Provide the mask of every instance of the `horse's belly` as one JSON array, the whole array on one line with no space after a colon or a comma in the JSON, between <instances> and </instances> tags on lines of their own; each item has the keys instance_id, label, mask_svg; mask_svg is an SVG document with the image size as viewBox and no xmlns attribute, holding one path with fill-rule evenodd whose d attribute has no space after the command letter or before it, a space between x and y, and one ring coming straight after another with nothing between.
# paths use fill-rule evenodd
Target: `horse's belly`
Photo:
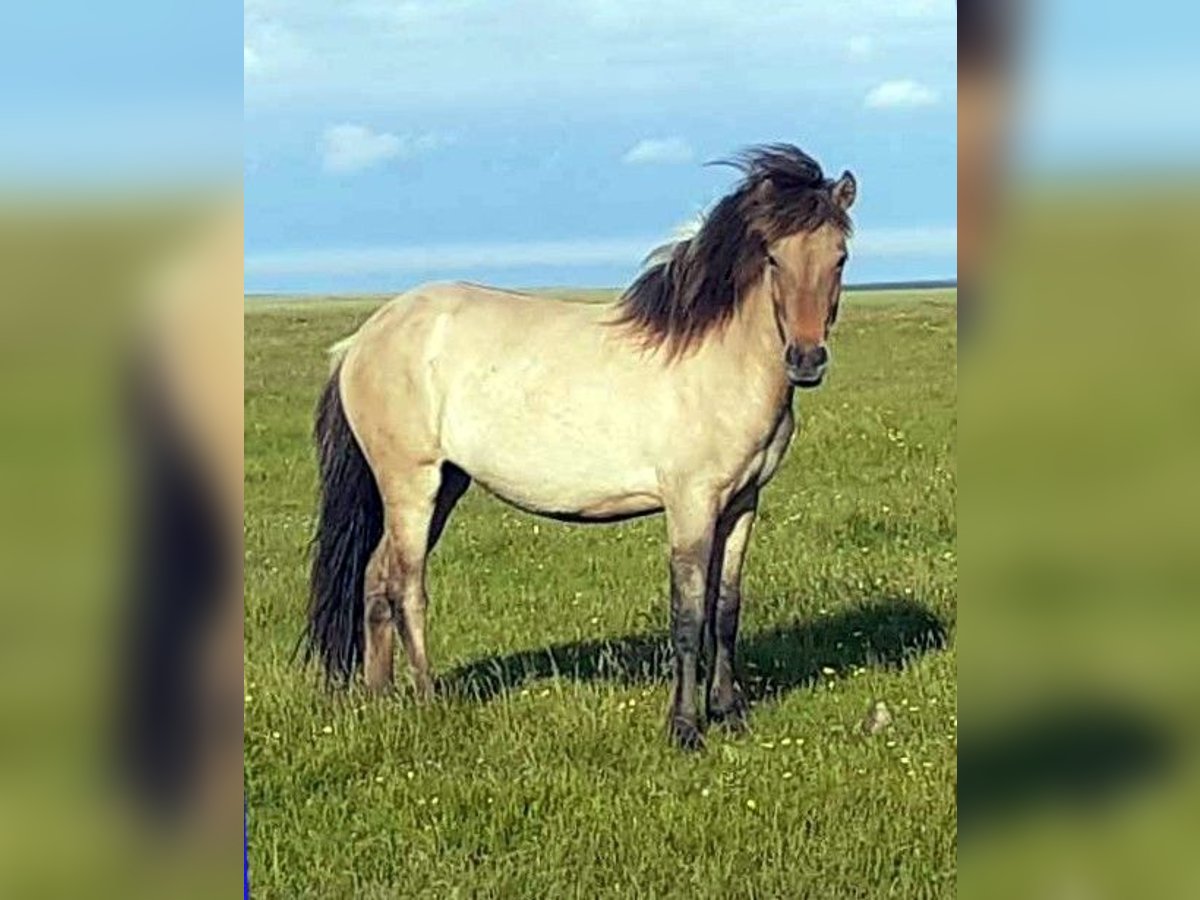
<instances>
[{"instance_id":1,"label":"horse's belly","mask_svg":"<svg viewBox=\"0 0 1200 900\"><path fill-rule=\"evenodd\" d=\"M662 503L654 493L627 490L556 492L529 489L526 485L498 484L488 479L479 479L483 486L502 499L523 510L559 519L603 522L632 518L662 511Z\"/></svg>"},{"instance_id":2,"label":"horse's belly","mask_svg":"<svg viewBox=\"0 0 1200 900\"><path fill-rule=\"evenodd\" d=\"M594 478L582 470L539 471L536 464L531 468L498 466L493 464L462 467L485 488L513 505L529 511L554 516L604 520L631 517L658 511L662 505L655 485L634 476L614 477L614 473L597 474Z\"/></svg>"},{"instance_id":3,"label":"horse's belly","mask_svg":"<svg viewBox=\"0 0 1200 900\"><path fill-rule=\"evenodd\" d=\"M658 511L662 506L655 469L639 461L634 454L607 447L598 435L590 441L541 438L526 432L519 435L492 434L488 440L449 441L446 449L448 458L489 491L520 508L549 515L587 519L609 519L630 517Z\"/></svg>"}]
</instances>

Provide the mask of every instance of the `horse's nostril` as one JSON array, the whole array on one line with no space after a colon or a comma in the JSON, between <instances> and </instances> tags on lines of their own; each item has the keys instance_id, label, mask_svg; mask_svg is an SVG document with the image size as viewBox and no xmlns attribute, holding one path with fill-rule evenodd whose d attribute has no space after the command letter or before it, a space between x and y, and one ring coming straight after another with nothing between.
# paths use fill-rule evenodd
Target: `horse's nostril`
<instances>
[{"instance_id":1,"label":"horse's nostril","mask_svg":"<svg viewBox=\"0 0 1200 900\"><path fill-rule=\"evenodd\" d=\"M785 360L788 366L798 369L811 370L819 369L828 362L829 354L823 345L807 348L802 348L796 345L788 345L785 354Z\"/></svg>"}]
</instances>

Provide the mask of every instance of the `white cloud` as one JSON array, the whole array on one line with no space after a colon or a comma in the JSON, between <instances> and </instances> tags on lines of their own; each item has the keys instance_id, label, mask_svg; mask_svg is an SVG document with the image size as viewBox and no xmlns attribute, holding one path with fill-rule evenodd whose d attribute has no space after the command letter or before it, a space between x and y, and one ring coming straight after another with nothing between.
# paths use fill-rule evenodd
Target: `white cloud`
<instances>
[{"instance_id":1,"label":"white cloud","mask_svg":"<svg viewBox=\"0 0 1200 900\"><path fill-rule=\"evenodd\" d=\"M846 49L847 53L850 59L857 61L862 61L868 59L873 55L875 44L874 39L868 35L859 35L851 37L847 42Z\"/></svg>"},{"instance_id":2,"label":"white cloud","mask_svg":"<svg viewBox=\"0 0 1200 900\"><path fill-rule=\"evenodd\" d=\"M346 174L361 171L391 159L407 158L434 151L453 142L452 137L432 132L413 135L399 135L383 132L375 132L364 126L346 123L328 127L322 137L322 160L324 169L329 173Z\"/></svg>"},{"instance_id":3,"label":"white cloud","mask_svg":"<svg viewBox=\"0 0 1200 900\"><path fill-rule=\"evenodd\" d=\"M929 87L913 80L904 79L883 82L872 89L866 95L865 106L869 108L911 108L929 106L935 104L939 98L938 92Z\"/></svg>"},{"instance_id":4,"label":"white cloud","mask_svg":"<svg viewBox=\"0 0 1200 900\"><path fill-rule=\"evenodd\" d=\"M402 146L401 156L406 158L435 151L450 146L456 142L456 138L452 135L438 132L426 132L419 134L401 136Z\"/></svg>"},{"instance_id":5,"label":"white cloud","mask_svg":"<svg viewBox=\"0 0 1200 900\"><path fill-rule=\"evenodd\" d=\"M312 67L312 60L301 39L291 30L272 20L248 13L244 23L244 74L251 83L247 89L281 78Z\"/></svg>"},{"instance_id":6,"label":"white cloud","mask_svg":"<svg viewBox=\"0 0 1200 900\"><path fill-rule=\"evenodd\" d=\"M643 139L630 148L622 157L622 161L629 164L680 164L690 162L694 159L694 153L690 145L681 137L666 137Z\"/></svg>"},{"instance_id":7,"label":"white cloud","mask_svg":"<svg viewBox=\"0 0 1200 900\"><path fill-rule=\"evenodd\" d=\"M324 133L322 143L323 165L326 171L334 173L349 173L363 170L399 155L402 147L401 138L391 133L376 133L365 127L351 124L342 124L329 127Z\"/></svg>"}]
</instances>

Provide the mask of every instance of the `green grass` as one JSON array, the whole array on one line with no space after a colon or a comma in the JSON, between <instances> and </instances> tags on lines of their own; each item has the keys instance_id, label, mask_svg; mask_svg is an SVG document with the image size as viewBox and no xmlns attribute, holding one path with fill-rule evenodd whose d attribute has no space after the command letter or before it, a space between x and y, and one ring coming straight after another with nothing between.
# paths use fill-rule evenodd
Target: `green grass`
<instances>
[{"instance_id":1,"label":"green grass","mask_svg":"<svg viewBox=\"0 0 1200 900\"><path fill-rule=\"evenodd\" d=\"M797 396L800 428L786 462L766 492L747 563L741 648L753 704L751 734L737 738L713 731L703 755L682 756L663 739L667 692L665 540L661 518L614 526L566 526L518 513L475 489L463 500L430 564L430 653L448 694L420 708L406 694L387 701L327 693L290 659L306 605L306 548L313 524L315 473L309 437L312 407L327 370L324 348L353 330L379 301L253 301L246 312L245 526L246 680L245 770L254 897L952 897L956 886L956 327L952 293L848 297L832 344L835 361L825 388ZM886 701L896 721L886 732L866 738L858 725L875 699Z\"/></svg>"}]
</instances>

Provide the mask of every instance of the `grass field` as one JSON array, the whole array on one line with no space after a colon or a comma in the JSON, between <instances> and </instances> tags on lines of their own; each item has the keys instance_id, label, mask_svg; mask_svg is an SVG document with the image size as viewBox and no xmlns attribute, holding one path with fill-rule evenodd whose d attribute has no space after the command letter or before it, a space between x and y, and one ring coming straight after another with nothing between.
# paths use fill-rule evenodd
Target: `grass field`
<instances>
[{"instance_id":1,"label":"grass field","mask_svg":"<svg viewBox=\"0 0 1200 900\"><path fill-rule=\"evenodd\" d=\"M614 526L572 526L534 519L473 489L461 503L430 565L430 654L446 694L424 708L404 696L385 701L327 693L291 660L306 605L306 548L313 525L315 469L309 438L312 408L328 369L324 349L369 316L377 301L250 301L246 313L245 506L246 679L245 770L254 897L953 897L956 889L956 318L952 292L849 295L831 345L835 359L825 387L796 398L800 427L785 464L765 493L747 565L740 654L753 707L750 734L736 738L712 731L704 754L682 756L663 739L668 686L666 549L661 518ZM895 723L879 735L865 737L858 725L875 699L887 702Z\"/></svg>"}]
</instances>

